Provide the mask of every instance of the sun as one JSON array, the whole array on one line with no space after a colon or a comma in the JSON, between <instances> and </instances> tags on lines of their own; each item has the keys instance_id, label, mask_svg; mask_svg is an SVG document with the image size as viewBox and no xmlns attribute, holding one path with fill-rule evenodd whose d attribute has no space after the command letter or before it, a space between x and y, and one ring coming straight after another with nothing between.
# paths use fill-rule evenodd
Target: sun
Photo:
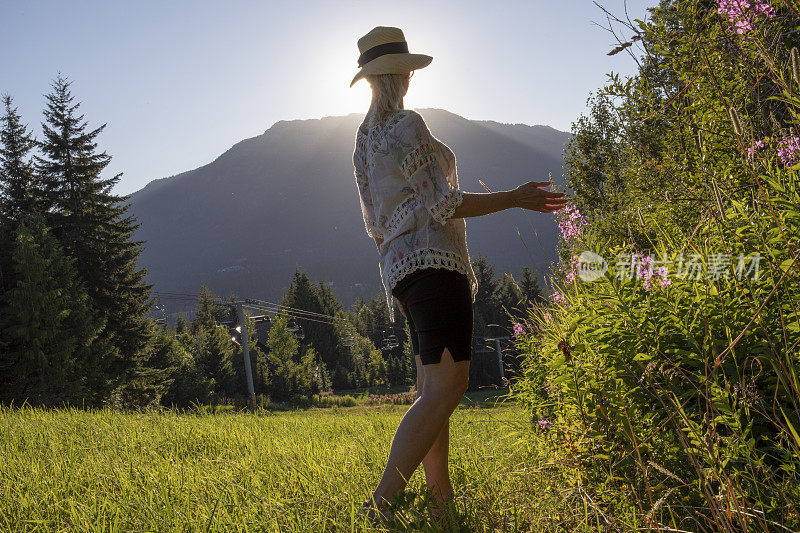
<instances>
[{"instance_id":1,"label":"sun","mask_svg":"<svg viewBox=\"0 0 800 533\"><path fill-rule=\"evenodd\" d=\"M352 58L348 57L340 61L332 61L320 73L319 80L325 80L325 85L320 87L320 94L324 94L326 114L335 115L344 115L352 113L366 113L369 107L372 95L369 83L364 79L360 79L350 88L350 82L359 70ZM419 89L415 83L416 79L412 78L408 92L404 98L404 107L412 108L419 99Z\"/></svg>"}]
</instances>

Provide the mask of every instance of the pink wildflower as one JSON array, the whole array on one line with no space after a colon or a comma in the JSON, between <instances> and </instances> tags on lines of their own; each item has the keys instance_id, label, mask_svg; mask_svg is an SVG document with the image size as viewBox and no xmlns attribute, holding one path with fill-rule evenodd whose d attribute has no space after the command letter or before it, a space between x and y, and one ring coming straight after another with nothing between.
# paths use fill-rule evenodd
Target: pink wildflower
<instances>
[{"instance_id":1,"label":"pink wildflower","mask_svg":"<svg viewBox=\"0 0 800 533\"><path fill-rule=\"evenodd\" d=\"M651 278L653 276L652 263L652 257L648 255L642 256L639 260L638 277L644 280L644 286L645 290L650 290Z\"/></svg>"},{"instance_id":2,"label":"pink wildflower","mask_svg":"<svg viewBox=\"0 0 800 533\"><path fill-rule=\"evenodd\" d=\"M768 18L772 18L775 16L775 12L773 8L766 3L760 2L754 6L753 11L758 14L762 14L767 16Z\"/></svg>"},{"instance_id":3,"label":"pink wildflower","mask_svg":"<svg viewBox=\"0 0 800 533\"><path fill-rule=\"evenodd\" d=\"M776 15L774 9L767 3L759 0L753 3L747 0L717 0L718 7L717 11L720 15L727 16L727 21L733 25L727 29L741 35L754 29L753 24L755 15L763 15L768 18L772 18Z\"/></svg>"},{"instance_id":4,"label":"pink wildflower","mask_svg":"<svg viewBox=\"0 0 800 533\"><path fill-rule=\"evenodd\" d=\"M795 165L800 157L800 138L785 136L779 141L779 146L777 152L782 162L787 166Z\"/></svg>"},{"instance_id":5,"label":"pink wildflower","mask_svg":"<svg viewBox=\"0 0 800 533\"><path fill-rule=\"evenodd\" d=\"M662 266L657 269L656 274L660 277L659 281L660 287L665 287L671 284L671 280L667 278L668 272L666 266Z\"/></svg>"},{"instance_id":6,"label":"pink wildflower","mask_svg":"<svg viewBox=\"0 0 800 533\"><path fill-rule=\"evenodd\" d=\"M579 257L572 257L571 260L570 268L565 277L566 282L570 284L574 282L575 277L577 273L577 266L579 261Z\"/></svg>"},{"instance_id":7,"label":"pink wildflower","mask_svg":"<svg viewBox=\"0 0 800 533\"><path fill-rule=\"evenodd\" d=\"M583 228L587 225L586 221L574 204L570 204L562 210L564 218L558 225L563 236L567 240L579 237L582 233Z\"/></svg>"},{"instance_id":8,"label":"pink wildflower","mask_svg":"<svg viewBox=\"0 0 800 533\"><path fill-rule=\"evenodd\" d=\"M746 159L747 161L751 161L752 160L754 155L757 150L764 147L764 142L761 140L754 142L753 145L748 148L747 153Z\"/></svg>"},{"instance_id":9,"label":"pink wildflower","mask_svg":"<svg viewBox=\"0 0 800 533\"><path fill-rule=\"evenodd\" d=\"M514 335L518 337L524 334L525 330L521 323L516 322L518 323L514 323Z\"/></svg>"},{"instance_id":10,"label":"pink wildflower","mask_svg":"<svg viewBox=\"0 0 800 533\"><path fill-rule=\"evenodd\" d=\"M559 291L554 291L553 296L553 300L556 304L561 305L565 305L566 303L566 299L563 294Z\"/></svg>"}]
</instances>

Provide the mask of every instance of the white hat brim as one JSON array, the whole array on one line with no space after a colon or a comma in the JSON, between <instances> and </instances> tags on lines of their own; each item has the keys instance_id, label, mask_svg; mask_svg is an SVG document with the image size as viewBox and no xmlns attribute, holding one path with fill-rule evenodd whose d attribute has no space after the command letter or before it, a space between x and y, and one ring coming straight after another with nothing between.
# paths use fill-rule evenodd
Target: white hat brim
<instances>
[{"instance_id":1,"label":"white hat brim","mask_svg":"<svg viewBox=\"0 0 800 533\"><path fill-rule=\"evenodd\" d=\"M353 79L350 85L351 88L356 81L368 75L383 74L397 74L404 73L423 68L430 64L433 58L424 54L400 53L396 54L386 54L372 60L362 67Z\"/></svg>"}]
</instances>

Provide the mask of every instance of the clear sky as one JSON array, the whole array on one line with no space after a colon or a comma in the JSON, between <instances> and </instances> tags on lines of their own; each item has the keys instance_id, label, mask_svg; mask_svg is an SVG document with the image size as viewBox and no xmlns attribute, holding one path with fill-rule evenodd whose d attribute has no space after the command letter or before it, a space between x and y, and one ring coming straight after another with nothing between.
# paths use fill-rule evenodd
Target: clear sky
<instances>
[{"instance_id":1,"label":"clear sky","mask_svg":"<svg viewBox=\"0 0 800 533\"><path fill-rule=\"evenodd\" d=\"M44 96L59 71L73 82L72 91L91 128L108 123L98 142L113 158L106 175L124 173L114 192L124 195L139 189L150 181L205 165L238 141L260 134L278 120L320 117L366 111L371 93L364 79L351 88L347 87L357 70L357 39L377 25L401 27L412 51L434 56L433 63L415 73L405 103L407 108L440 107L469 118L548 125L566 132L586 107L587 96L606 82L606 73L634 74L636 64L628 54L606 55L617 43L612 35L596 24L608 25L604 13L591 0L529 1L338 1L172 0L168 1L2 0L0 4L0 46L5 51L0 72L0 93L10 93L25 122L40 139ZM657 4L657 0L626 0L629 19L648 17L646 8ZM598 0L608 10L624 19L625 0Z\"/></svg>"}]
</instances>

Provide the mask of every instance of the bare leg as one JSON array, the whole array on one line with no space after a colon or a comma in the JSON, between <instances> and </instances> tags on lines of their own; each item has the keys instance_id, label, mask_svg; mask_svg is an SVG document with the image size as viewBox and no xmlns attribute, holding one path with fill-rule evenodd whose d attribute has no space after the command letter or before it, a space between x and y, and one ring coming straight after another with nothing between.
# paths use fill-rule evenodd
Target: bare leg
<instances>
[{"instance_id":1,"label":"bare leg","mask_svg":"<svg viewBox=\"0 0 800 533\"><path fill-rule=\"evenodd\" d=\"M436 439L422 462L425 472L427 489L432 493L436 501L440 504L451 499L453 490L449 474L448 462L449 442L449 417L443 425ZM421 395L424 385L425 371L419 355L415 356L417 372L417 399Z\"/></svg>"},{"instance_id":2,"label":"bare leg","mask_svg":"<svg viewBox=\"0 0 800 533\"><path fill-rule=\"evenodd\" d=\"M454 362L449 349L445 349L439 363L426 365L424 382L421 394L405 414L395 434L384 473L373 495L373 499L381 508L383 500L389 500L406 486L408 480L429 452L451 414L460 401L468 386L470 360Z\"/></svg>"}]
</instances>

